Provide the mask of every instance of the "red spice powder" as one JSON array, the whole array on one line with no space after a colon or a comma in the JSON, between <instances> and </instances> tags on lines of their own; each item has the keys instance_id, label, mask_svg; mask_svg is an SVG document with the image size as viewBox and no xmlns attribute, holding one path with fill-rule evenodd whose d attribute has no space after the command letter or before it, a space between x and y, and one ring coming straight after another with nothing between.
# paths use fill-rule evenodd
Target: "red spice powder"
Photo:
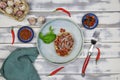
<instances>
[{"instance_id":1,"label":"red spice powder","mask_svg":"<svg viewBox=\"0 0 120 80\"><path fill-rule=\"evenodd\" d=\"M20 38L24 40L29 40L32 35L31 31L30 30L25 28L26 29L21 30L20 33Z\"/></svg>"}]
</instances>

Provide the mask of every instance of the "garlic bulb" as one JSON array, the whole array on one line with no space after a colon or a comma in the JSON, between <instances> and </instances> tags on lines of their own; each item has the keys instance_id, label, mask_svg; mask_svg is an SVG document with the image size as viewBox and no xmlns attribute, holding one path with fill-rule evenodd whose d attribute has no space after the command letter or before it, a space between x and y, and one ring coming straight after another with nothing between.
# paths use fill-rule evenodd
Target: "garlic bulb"
<instances>
[{"instance_id":1,"label":"garlic bulb","mask_svg":"<svg viewBox=\"0 0 120 80\"><path fill-rule=\"evenodd\" d=\"M30 17L29 16L28 21L30 25L35 25L37 23L37 19L34 17Z\"/></svg>"},{"instance_id":2,"label":"garlic bulb","mask_svg":"<svg viewBox=\"0 0 120 80\"><path fill-rule=\"evenodd\" d=\"M19 12L19 8L18 7L14 7L14 9L13 13L16 14L17 12L18 10Z\"/></svg>"},{"instance_id":3,"label":"garlic bulb","mask_svg":"<svg viewBox=\"0 0 120 80\"><path fill-rule=\"evenodd\" d=\"M0 8L5 9L7 6L6 2L0 1Z\"/></svg>"},{"instance_id":4,"label":"garlic bulb","mask_svg":"<svg viewBox=\"0 0 120 80\"><path fill-rule=\"evenodd\" d=\"M3 0L1 1L7 2L9 0Z\"/></svg>"},{"instance_id":5,"label":"garlic bulb","mask_svg":"<svg viewBox=\"0 0 120 80\"><path fill-rule=\"evenodd\" d=\"M19 9L21 10L25 10L26 8L26 6L24 4L20 4Z\"/></svg>"},{"instance_id":6,"label":"garlic bulb","mask_svg":"<svg viewBox=\"0 0 120 80\"><path fill-rule=\"evenodd\" d=\"M7 2L8 6L13 6L14 4L14 2L12 0L8 0Z\"/></svg>"},{"instance_id":7,"label":"garlic bulb","mask_svg":"<svg viewBox=\"0 0 120 80\"><path fill-rule=\"evenodd\" d=\"M38 23L44 24L46 20L47 19L43 16L39 16L41 17L38 17L37 22L38 20Z\"/></svg>"},{"instance_id":8,"label":"garlic bulb","mask_svg":"<svg viewBox=\"0 0 120 80\"><path fill-rule=\"evenodd\" d=\"M5 13L12 14L13 12L13 11L12 7L6 7L5 11L7 12Z\"/></svg>"},{"instance_id":9,"label":"garlic bulb","mask_svg":"<svg viewBox=\"0 0 120 80\"><path fill-rule=\"evenodd\" d=\"M14 2L22 3L21 2L21 0L14 0Z\"/></svg>"},{"instance_id":10,"label":"garlic bulb","mask_svg":"<svg viewBox=\"0 0 120 80\"><path fill-rule=\"evenodd\" d=\"M14 5L17 7L19 7L21 3L21 1L19 0L14 0Z\"/></svg>"},{"instance_id":11,"label":"garlic bulb","mask_svg":"<svg viewBox=\"0 0 120 80\"><path fill-rule=\"evenodd\" d=\"M21 17L22 17L23 13L24 15L23 11L20 10L16 12L16 16Z\"/></svg>"}]
</instances>

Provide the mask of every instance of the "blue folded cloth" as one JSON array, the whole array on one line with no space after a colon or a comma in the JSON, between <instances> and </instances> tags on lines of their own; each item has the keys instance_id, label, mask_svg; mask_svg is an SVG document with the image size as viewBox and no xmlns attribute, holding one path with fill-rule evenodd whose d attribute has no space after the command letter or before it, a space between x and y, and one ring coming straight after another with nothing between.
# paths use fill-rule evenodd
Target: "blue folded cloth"
<instances>
[{"instance_id":1,"label":"blue folded cloth","mask_svg":"<svg viewBox=\"0 0 120 80\"><path fill-rule=\"evenodd\" d=\"M4 62L2 67L0 71L0 72L5 79L8 80L41 80L37 72L32 63L34 62L37 57L39 53L36 47L31 47L33 48L19 48L12 52L7 58Z\"/></svg>"}]
</instances>

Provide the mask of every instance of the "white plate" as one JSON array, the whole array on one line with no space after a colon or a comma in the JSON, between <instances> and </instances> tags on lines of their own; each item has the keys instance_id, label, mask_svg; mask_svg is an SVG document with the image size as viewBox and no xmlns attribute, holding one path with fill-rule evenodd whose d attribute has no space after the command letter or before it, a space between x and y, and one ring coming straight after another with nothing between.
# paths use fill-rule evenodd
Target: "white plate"
<instances>
[{"instance_id":1,"label":"white plate","mask_svg":"<svg viewBox=\"0 0 120 80\"><path fill-rule=\"evenodd\" d=\"M49 44L45 44L39 37L38 35L37 45L38 44L37 46L39 51L45 59L46 59L51 62L56 63L65 63L70 61L76 58L81 51L81 50L83 46L83 36L79 26L72 21L68 19L60 18L56 19L50 21L44 25L42 27L40 31L38 31L44 33L42 34L47 34L45 33L49 32L49 28L51 25L54 30L54 32L56 35L60 33L60 28L63 28L67 31L65 32L70 32L74 39L74 44L73 48L71 52L68 56L62 57L58 55L57 54L55 50L54 43L55 42L53 42Z\"/></svg>"}]
</instances>

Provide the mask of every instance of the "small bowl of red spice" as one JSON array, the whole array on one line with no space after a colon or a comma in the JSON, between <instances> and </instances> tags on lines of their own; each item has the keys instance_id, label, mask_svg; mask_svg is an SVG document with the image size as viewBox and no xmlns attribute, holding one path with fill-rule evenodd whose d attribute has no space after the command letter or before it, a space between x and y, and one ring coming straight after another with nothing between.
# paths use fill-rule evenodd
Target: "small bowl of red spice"
<instances>
[{"instance_id":1,"label":"small bowl of red spice","mask_svg":"<svg viewBox=\"0 0 120 80\"><path fill-rule=\"evenodd\" d=\"M88 13L84 15L82 19L82 23L85 28L89 29L93 29L97 27L98 23L98 19L96 15L92 13Z\"/></svg>"},{"instance_id":2,"label":"small bowl of red spice","mask_svg":"<svg viewBox=\"0 0 120 80\"><path fill-rule=\"evenodd\" d=\"M33 38L34 37L34 33L33 29L28 26L25 26L21 27L18 31L18 39L22 42L26 43L30 42Z\"/></svg>"}]
</instances>

